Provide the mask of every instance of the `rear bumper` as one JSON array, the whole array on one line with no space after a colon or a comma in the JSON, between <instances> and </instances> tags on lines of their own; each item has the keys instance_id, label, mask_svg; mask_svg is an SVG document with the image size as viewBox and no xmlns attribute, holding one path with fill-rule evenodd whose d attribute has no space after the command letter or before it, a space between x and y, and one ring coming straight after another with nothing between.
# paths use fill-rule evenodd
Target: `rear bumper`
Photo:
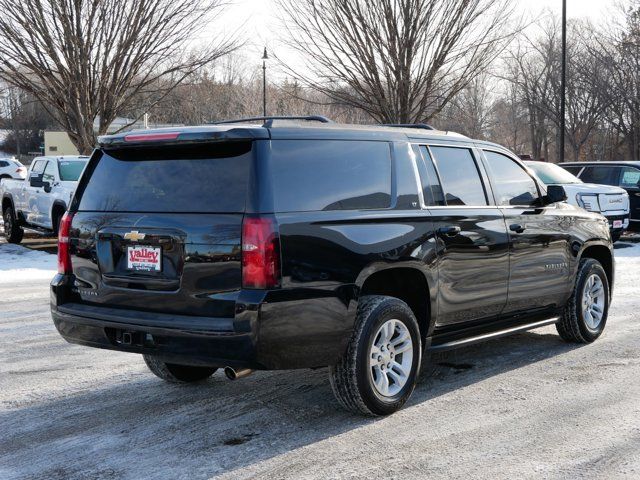
<instances>
[{"instance_id":1,"label":"rear bumper","mask_svg":"<svg viewBox=\"0 0 640 480\"><path fill-rule=\"evenodd\" d=\"M156 355L169 363L188 365L261 369L288 369L324 366L336 363L345 349L355 319L355 302L345 300L344 295L328 295L326 291L315 292L307 289L293 298L290 292L241 291L236 302L236 313L234 318L222 318L176 315L127 310L70 302L70 278L57 274L51 285L51 312L54 323L61 336L70 343L125 352Z\"/></svg>"}]
</instances>

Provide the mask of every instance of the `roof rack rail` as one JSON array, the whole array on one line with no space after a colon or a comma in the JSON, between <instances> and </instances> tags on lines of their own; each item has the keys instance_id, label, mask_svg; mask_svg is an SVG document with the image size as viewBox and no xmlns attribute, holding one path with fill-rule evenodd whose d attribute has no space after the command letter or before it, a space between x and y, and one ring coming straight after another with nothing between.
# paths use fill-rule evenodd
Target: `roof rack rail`
<instances>
[{"instance_id":1,"label":"roof rack rail","mask_svg":"<svg viewBox=\"0 0 640 480\"><path fill-rule=\"evenodd\" d=\"M380 124L383 126L402 128L415 128L429 130L435 130L435 128L430 125L423 123L416 123L412 124Z\"/></svg>"},{"instance_id":2,"label":"roof rack rail","mask_svg":"<svg viewBox=\"0 0 640 480\"><path fill-rule=\"evenodd\" d=\"M310 115L308 116L262 116L242 118L241 119L227 120L213 122L210 124L224 124L243 123L263 120L264 122L263 126L268 128L272 126L274 120L292 120L315 121L323 123L335 123L326 117L318 115Z\"/></svg>"}]
</instances>

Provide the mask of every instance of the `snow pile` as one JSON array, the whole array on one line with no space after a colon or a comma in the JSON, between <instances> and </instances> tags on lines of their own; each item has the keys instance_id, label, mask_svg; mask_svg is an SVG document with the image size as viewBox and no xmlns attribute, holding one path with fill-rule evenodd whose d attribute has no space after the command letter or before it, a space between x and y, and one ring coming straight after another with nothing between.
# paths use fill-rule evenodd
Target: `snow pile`
<instances>
[{"instance_id":1,"label":"snow pile","mask_svg":"<svg viewBox=\"0 0 640 480\"><path fill-rule=\"evenodd\" d=\"M28 249L19 245L0 243L0 284L5 284L35 280L49 280L54 276L57 271L57 256L40 251Z\"/></svg>"}]
</instances>

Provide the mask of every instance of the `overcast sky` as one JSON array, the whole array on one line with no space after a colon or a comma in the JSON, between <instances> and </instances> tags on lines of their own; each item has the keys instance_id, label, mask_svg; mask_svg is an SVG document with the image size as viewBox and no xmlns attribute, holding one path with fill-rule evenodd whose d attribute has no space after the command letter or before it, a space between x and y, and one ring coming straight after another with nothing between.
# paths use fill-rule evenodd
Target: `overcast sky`
<instances>
[{"instance_id":1,"label":"overcast sky","mask_svg":"<svg viewBox=\"0 0 640 480\"><path fill-rule=\"evenodd\" d=\"M276 14L276 0L232 0L232 4L227 8L222 23L226 31L237 31L243 38L247 38L249 42L241 53L248 63L255 63L256 68L261 65L262 52L265 45L271 50L275 50L280 56L291 54L283 51L283 47L278 43L278 20ZM588 17L596 23L605 18L608 13L614 10L614 7L619 0L567 0L567 17L572 18ZM513 0L519 4L522 12L534 17L541 14L545 9L556 13L560 16L562 9L562 0ZM217 21L216 27L220 25Z\"/></svg>"}]
</instances>

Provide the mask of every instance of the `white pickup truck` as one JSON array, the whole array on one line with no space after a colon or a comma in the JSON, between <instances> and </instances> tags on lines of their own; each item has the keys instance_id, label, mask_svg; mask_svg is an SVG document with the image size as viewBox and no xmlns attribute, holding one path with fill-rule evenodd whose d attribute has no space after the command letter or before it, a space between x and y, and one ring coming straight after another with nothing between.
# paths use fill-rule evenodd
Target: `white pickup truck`
<instances>
[{"instance_id":1,"label":"white pickup truck","mask_svg":"<svg viewBox=\"0 0 640 480\"><path fill-rule=\"evenodd\" d=\"M538 177L545 185L561 185L567 194L567 202L593 212L601 213L608 220L613 242L617 241L629 226L630 206L629 195L623 188L607 185L584 183L578 178L558 165L539 161L525 161L525 163Z\"/></svg>"},{"instance_id":2,"label":"white pickup truck","mask_svg":"<svg viewBox=\"0 0 640 480\"><path fill-rule=\"evenodd\" d=\"M9 243L19 243L22 239L25 227L57 234L59 221L66 210L75 191L78 181L88 160L85 156L36 157L29 168L26 178L22 180L4 179L0 180L0 196L2 202L5 235Z\"/></svg>"}]
</instances>

